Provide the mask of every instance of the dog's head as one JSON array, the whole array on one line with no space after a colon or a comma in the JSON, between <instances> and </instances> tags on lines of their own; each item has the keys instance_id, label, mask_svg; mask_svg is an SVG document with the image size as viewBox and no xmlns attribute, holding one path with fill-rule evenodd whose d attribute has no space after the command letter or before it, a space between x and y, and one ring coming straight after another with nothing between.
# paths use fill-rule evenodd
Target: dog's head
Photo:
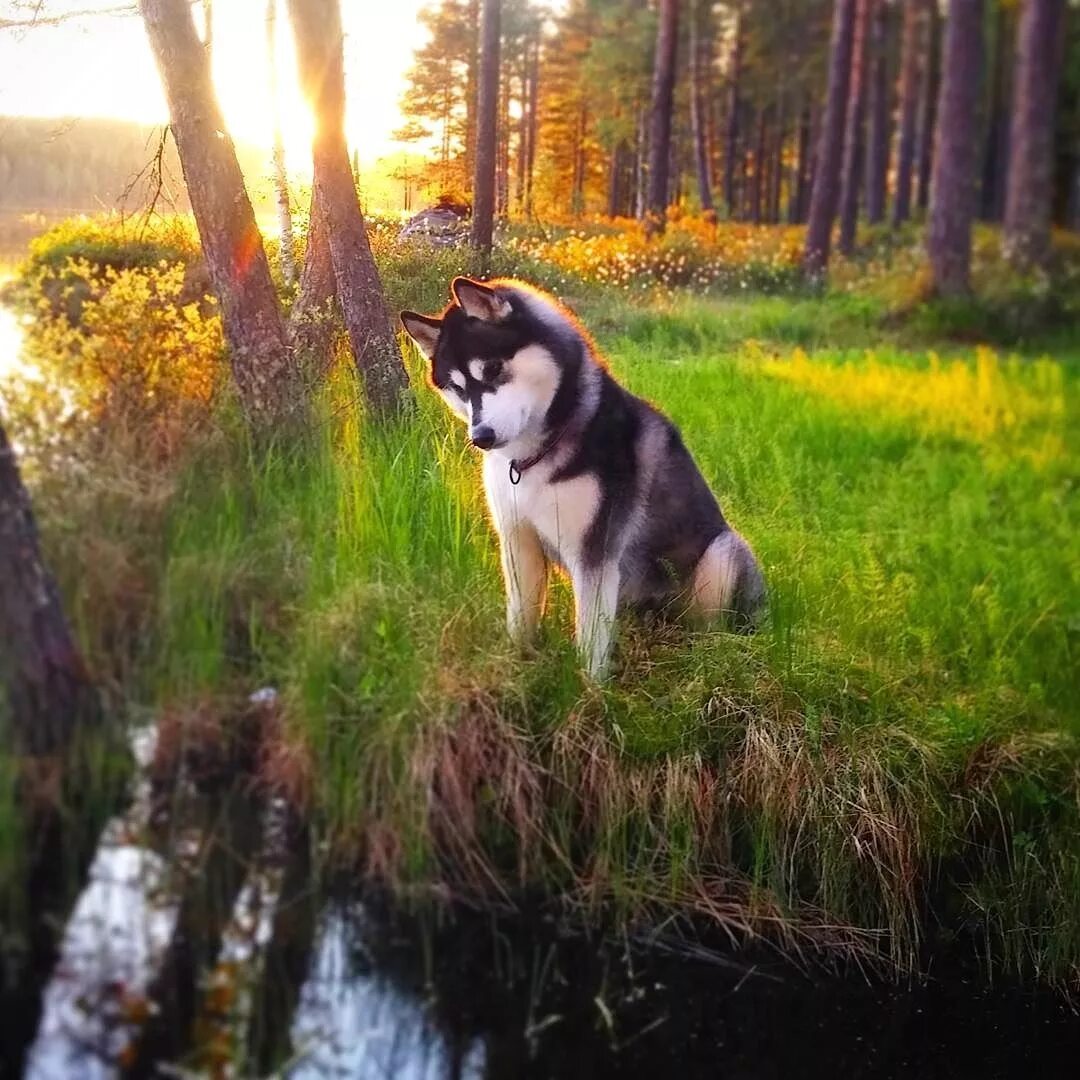
<instances>
[{"instance_id":1,"label":"dog's head","mask_svg":"<svg viewBox=\"0 0 1080 1080\"><path fill-rule=\"evenodd\" d=\"M522 292L510 283L483 284L461 276L451 282L452 301L440 316L427 316L408 311L400 315L405 329L431 363L430 379L454 413L468 424L471 441L482 450L505 449L512 454L543 434L545 419L561 380L561 367L552 352L538 338L535 319Z\"/></svg>"}]
</instances>

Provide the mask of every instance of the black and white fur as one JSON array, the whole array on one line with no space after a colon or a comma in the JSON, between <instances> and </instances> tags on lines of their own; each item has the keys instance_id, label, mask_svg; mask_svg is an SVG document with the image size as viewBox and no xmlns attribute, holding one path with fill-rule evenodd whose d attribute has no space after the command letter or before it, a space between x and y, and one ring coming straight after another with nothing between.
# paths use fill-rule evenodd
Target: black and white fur
<instances>
[{"instance_id":1,"label":"black and white fur","mask_svg":"<svg viewBox=\"0 0 1080 1080\"><path fill-rule=\"evenodd\" d=\"M688 607L707 617L727 616L741 627L750 625L764 598L763 578L748 543L730 527L674 425L651 405L620 387L602 364L588 335L555 299L517 280L503 279L484 284L460 277L451 283L454 300L438 317L402 312L402 324L431 362L431 381L450 407L468 426L473 443L485 451L483 474L487 499L499 537L510 634L520 642L529 639L543 614L550 564L563 566L572 580L576 610L576 639L588 674L598 679L607 672L616 610L620 603L655 606L685 598Z\"/></svg>"}]
</instances>

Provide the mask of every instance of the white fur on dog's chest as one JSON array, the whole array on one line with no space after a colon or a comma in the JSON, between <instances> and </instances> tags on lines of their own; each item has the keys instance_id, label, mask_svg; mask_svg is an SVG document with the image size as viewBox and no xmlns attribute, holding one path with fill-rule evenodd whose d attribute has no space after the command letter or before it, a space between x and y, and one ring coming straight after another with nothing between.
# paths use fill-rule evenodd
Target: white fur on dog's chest
<instances>
[{"instance_id":1,"label":"white fur on dog's chest","mask_svg":"<svg viewBox=\"0 0 1080 1080\"><path fill-rule=\"evenodd\" d=\"M550 482L552 468L544 462L523 473L518 484L511 484L509 477L509 463L503 456L491 455L484 461L484 481L489 505L498 531L504 535L522 525L529 525L535 530L546 547L556 554L563 565L569 569L578 560L585 535L597 512L600 502L600 487L596 477L589 473L555 483Z\"/></svg>"}]
</instances>

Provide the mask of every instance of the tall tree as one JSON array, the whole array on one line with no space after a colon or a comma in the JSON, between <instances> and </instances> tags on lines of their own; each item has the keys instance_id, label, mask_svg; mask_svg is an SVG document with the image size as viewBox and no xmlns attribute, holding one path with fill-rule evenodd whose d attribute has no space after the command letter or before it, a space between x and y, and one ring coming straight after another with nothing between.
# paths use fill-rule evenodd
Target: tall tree
<instances>
[{"instance_id":1,"label":"tall tree","mask_svg":"<svg viewBox=\"0 0 1080 1080\"><path fill-rule=\"evenodd\" d=\"M65 618L56 584L44 563L30 500L21 480L11 445L0 423L0 720L7 716L17 752L30 755L49 755L64 751L77 729L100 719L99 702Z\"/></svg>"},{"instance_id":2,"label":"tall tree","mask_svg":"<svg viewBox=\"0 0 1080 1080\"><path fill-rule=\"evenodd\" d=\"M662 232L665 225L665 215L668 199L673 104L676 75L676 53L678 41L679 0L659 0L657 30L650 112L649 139L648 190L646 214L646 227L649 232Z\"/></svg>"},{"instance_id":3,"label":"tall tree","mask_svg":"<svg viewBox=\"0 0 1080 1080\"><path fill-rule=\"evenodd\" d=\"M1064 0L1025 0L1021 13L1017 44L1010 149L1004 228L1004 247L1009 260L1019 266L1043 265L1049 256L1054 172L1054 139L1057 90L1063 32Z\"/></svg>"},{"instance_id":4,"label":"tall tree","mask_svg":"<svg viewBox=\"0 0 1080 1080\"><path fill-rule=\"evenodd\" d=\"M899 119L896 155L896 185L892 217L893 226L897 226L910 218L917 127L920 60L927 63L926 56L920 56L922 26L926 21L925 0L904 0L899 86Z\"/></svg>"},{"instance_id":5,"label":"tall tree","mask_svg":"<svg viewBox=\"0 0 1080 1080\"><path fill-rule=\"evenodd\" d=\"M267 0L266 28L267 32L267 51L270 74L270 104L273 116L273 150L272 155L275 191L280 233L280 261L282 276L287 286L292 287L296 277L291 203L286 164L284 140L282 131L277 72L277 45L276 40L277 0Z\"/></svg>"},{"instance_id":6,"label":"tall tree","mask_svg":"<svg viewBox=\"0 0 1080 1080\"><path fill-rule=\"evenodd\" d=\"M869 29L869 51L867 101L867 120L868 132L865 163L867 219L872 224L883 222L885 215L888 163L889 134L888 45L888 11L885 0L874 0Z\"/></svg>"},{"instance_id":7,"label":"tall tree","mask_svg":"<svg viewBox=\"0 0 1080 1080\"><path fill-rule=\"evenodd\" d=\"M845 124L845 136L841 174L840 221L839 250L849 255L854 249L857 221L862 160L864 118L866 95L866 70L868 31L875 0L857 0L847 110Z\"/></svg>"},{"instance_id":8,"label":"tall tree","mask_svg":"<svg viewBox=\"0 0 1080 1080\"><path fill-rule=\"evenodd\" d=\"M806 105L800 115L796 147L796 159L794 183L789 194L788 212L787 219L789 224L797 224L805 220L809 195L812 115L810 107Z\"/></svg>"},{"instance_id":9,"label":"tall tree","mask_svg":"<svg viewBox=\"0 0 1080 1080\"><path fill-rule=\"evenodd\" d=\"M364 382L367 401L376 413L386 413L397 406L405 381L403 363L368 240L355 186L344 134L345 102L343 37L338 0L289 0L289 9L297 46L298 70L314 116L313 165L314 208L323 216L337 294L355 365Z\"/></svg>"},{"instance_id":10,"label":"tall tree","mask_svg":"<svg viewBox=\"0 0 1080 1080\"><path fill-rule=\"evenodd\" d=\"M984 48L983 0L951 0L945 35L934 156L929 227L927 244L934 292L944 296L962 295L970 290L971 228L975 210L978 161L978 135L977 116Z\"/></svg>"},{"instance_id":11,"label":"tall tree","mask_svg":"<svg viewBox=\"0 0 1080 1080\"><path fill-rule=\"evenodd\" d=\"M708 6L701 0L690 0L691 6L689 23L690 37L689 47L691 120L695 167L701 209L704 214L714 217L714 207L711 184L706 126L708 113L707 98L707 71L710 59L708 25Z\"/></svg>"},{"instance_id":12,"label":"tall tree","mask_svg":"<svg viewBox=\"0 0 1080 1080\"><path fill-rule=\"evenodd\" d=\"M732 51L729 66L727 92L726 121L724 145L724 178L723 195L728 217L736 218L736 163L739 157L739 148L741 96L742 56L744 47L741 9L736 6L732 36Z\"/></svg>"},{"instance_id":13,"label":"tall tree","mask_svg":"<svg viewBox=\"0 0 1080 1080\"><path fill-rule=\"evenodd\" d=\"M803 269L812 279L822 276L828 264L831 241L831 234L840 196L840 176L844 147L844 128L849 92L856 8L856 0L835 0L830 46L828 85L825 112L820 132L803 261Z\"/></svg>"},{"instance_id":14,"label":"tall tree","mask_svg":"<svg viewBox=\"0 0 1080 1080\"><path fill-rule=\"evenodd\" d=\"M500 30L500 0L483 0L481 14L481 46L477 106L477 135L473 192L472 246L479 252L485 268L491 252L495 193L497 115L499 78Z\"/></svg>"},{"instance_id":15,"label":"tall tree","mask_svg":"<svg viewBox=\"0 0 1080 1080\"><path fill-rule=\"evenodd\" d=\"M999 2L994 13L994 19L988 110L983 155L979 214L984 220L997 221L1003 215L1008 164L1009 92L1008 84L1009 58L1012 51L1013 31L1012 9Z\"/></svg>"},{"instance_id":16,"label":"tall tree","mask_svg":"<svg viewBox=\"0 0 1080 1080\"><path fill-rule=\"evenodd\" d=\"M191 7L185 0L140 0L140 9L169 103L172 127L211 282L220 304L231 367L242 405L255 424L270 423L296 411L302 401L297 370L271 278L268 262L237 159L216 99L207 56L195 30Z\"/></svg>"},{"instance_id":17,"label":"tall tree","mask_svg":"<svg viewBox=\"0 0 1080 1080\"><path fill-rule=\"evenodd\" d=\"M916 182L916 204L921 211L928 208L937 124L937 113L940 85L941 45L941 21L937 0L923 0L926 6L924 59L920 87L917 147Z\"/></svg>"}]
</instances>

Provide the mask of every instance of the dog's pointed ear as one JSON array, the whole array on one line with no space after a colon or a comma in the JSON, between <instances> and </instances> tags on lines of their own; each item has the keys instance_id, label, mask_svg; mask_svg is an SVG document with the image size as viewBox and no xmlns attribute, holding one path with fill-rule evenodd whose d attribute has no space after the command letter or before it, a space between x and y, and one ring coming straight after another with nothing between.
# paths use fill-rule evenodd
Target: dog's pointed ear
<instances>
[{"instance_id":1,"label":"dog's pointed ear","mask_svg":"<svg viewBox=\"0 0 1080 1080\"><path fill-rule=\"evenodd\" d=\"M490 322L497 322L509 316L511 309L509 302L499 296L495 290L489 286L460 275L451 281L451 290L456 302L469 316Z\"/></svg>"},{"instance_id":2,"label":"dog's pointed ear","mask_svg":"<svg viewBox=\"0 0 1080 1080\"><path fill-rule=\"evenodd\" d=\"M401 322L407 332L417 345L426 358L430 360L434 357L442 326L442 320L438 318L424 315L410 311L403 311L400 315Z\"/></svg>"}]
</instances>

